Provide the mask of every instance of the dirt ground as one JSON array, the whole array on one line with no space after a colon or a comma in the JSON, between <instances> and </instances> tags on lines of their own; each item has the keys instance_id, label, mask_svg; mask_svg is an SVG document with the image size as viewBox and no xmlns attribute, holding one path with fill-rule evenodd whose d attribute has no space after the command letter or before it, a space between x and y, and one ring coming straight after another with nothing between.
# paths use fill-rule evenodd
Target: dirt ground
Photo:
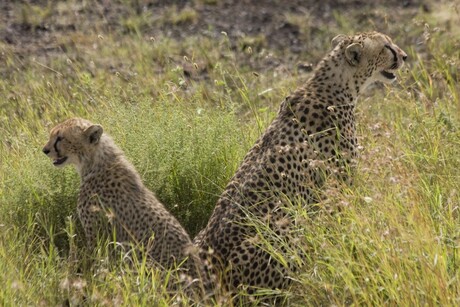
<instances>
[{"instance_id":1,"label":"dirt ground","mask_svg":"<svg viewBox=\"0 0 460 307\"><path fill-rule=\"evenodd\" d=\"M142 16L144 23L141 27L142 34L148 36L163 36L179 39L193 35L203 35L211 38L222 36L223 31L232 39L262 37L264 47L296 54L309 51L309 37L321 34L325 29L336 26L337 20L336 12L348 12L344 16L350 15L350 19L340 17L353 28L357 26L353 23L362 24L364 29L384 27L384 24L406 20L421 10L431 11L427 1L421 0L381 0L377 1L341 0L292 0L288 1L276 0L262 0L258 1L246 0L135 0L131 2L102 0L96 1L70 1L65 6L57 1L35 0L13 1L6 0L0 3L0 37L2 41L12 46L19 55L35 55L66 51L55 43L57 37L78 31L85 33L89 31L126 33L126 25L123 21L134 16ZM159 21L162 16L176 13L183 16L172 20ZM307 21L295 22L295 18Z\"/></svg>"},{"instance_id":2,"label":"dirt ground","mask_svg":"<svg viewBox=\"0 0 460 307\"><path fill-rule=\"evenodd\" d=\"M218 1L218 5L201 5L195 6L201 18L196 24L185 26L165 27L161 30L176 37L198 33L202 33L213 36L220 35L221 31L225 31L230 37L234 38L264 34L270 47L274 49L288 49L295 54L308 50L308 42L302 40L302 31L307 29L301 29L299 25L286 20L286 15L291 14L309 19L308 26L308 31L313 34L321 32L323 27L328 25L334 21L334 11L347 11L357 13L358 22L362 24L367 18L381 17L376 15L376 11L399 11L402 16L412 15L421 7L429 11L429 7L422 0L410 1L376 1L330 0L319 1L313 0L293 0L285 1L263 0L259 1L247 0L225 0ZM191 5L189 1L176 1L186 6ZM159 9L164 7L160 4L156 4ZM384 21L380 19L376 23ZM159 1L162 3L170 1ZM209 28L214 29L209 32Z\"/></svg>"}]
</instances>

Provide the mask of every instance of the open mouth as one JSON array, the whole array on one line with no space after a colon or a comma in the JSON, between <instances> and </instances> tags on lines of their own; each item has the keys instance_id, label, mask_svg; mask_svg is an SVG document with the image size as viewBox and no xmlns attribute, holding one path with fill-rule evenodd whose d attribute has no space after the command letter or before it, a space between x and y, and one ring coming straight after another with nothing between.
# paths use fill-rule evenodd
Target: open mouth
<instances>
[{"instance_id":1,"label":"open mouth","mask_svg":"<svg viewBox=\"0 0 460 307\"><path fill-rule=\"evenodd\" d=\"M385 71L381 71L381 74L386 78L391 80L396 78L395 74L391 72L387 71L383 70Z\"/></svg>"},{"instance_id":2,"label":"open mouth","mask_svg":"<svg viewBox=\"0 0 460 307\"><path fill-rule=\"evenodd\" d=\"M53 161L53 165L58 166L64 163L67 159L67 157L61 157L63 158L56 159Z\"/></svg>"}]
</instances>

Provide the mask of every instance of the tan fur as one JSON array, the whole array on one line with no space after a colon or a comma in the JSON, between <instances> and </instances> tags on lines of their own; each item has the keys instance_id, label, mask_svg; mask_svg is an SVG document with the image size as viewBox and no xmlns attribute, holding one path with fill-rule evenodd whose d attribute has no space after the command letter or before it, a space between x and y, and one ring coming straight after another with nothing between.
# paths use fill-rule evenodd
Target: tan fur
<instances>
[{"instance_id":1,"label":"tan fur","mask_svg":"<svg viewBox=\"0 0 460 307\"><path fill-rule=\"evenodd\" d=\"M114 230L118 243L134 246L136 251L143 250L149 258L164 268L171 268L178 265L188 257L187 261L180 268L193 278L200 277L200 271L201 261L195 257L196 251L188 235L181 225L143 184L139 175L131 164L109 136L103 132L102 127L80 118L71 118L51 129L49 141L42 150L59 166L74 164L81 178L80 193L77 206L78 214L84 229L89 248L94 248L98 237L112 238Z\"/></svg>"},{"instance_id":2,"label":"tan fur","mask_svg":"<svg viewBox=\"0 0 460 307\"><path fill-rule=\"evenodd\" d=\"M249 152L221 196L206 228L193 241L205 250L212 250L211 258L217 269L224 274L224 279L229 289L235 289L241 285L250 286L249 292L254 291L255 287L282 288L290 282L287 278L289 270L278 262L260 247L261 238L254 226L254 219L269 228L282 239L288 240L287 234L295 221L283 208L290 203L307 205L316 202L315 191L323 186L326 177L332 175L347 182L350 173L348 169L357 154L354 109L359 94L370 84L376 81L393 82L382 74L383 70L389 73L400 68L407 55L385 35L373 31L352 36L340 35L333 39L333 50L323 58L308 81L283 101L277 116ZM276 251L283 252L283 248L273 239L266 237Z\"/></svg>"}]
</instances>

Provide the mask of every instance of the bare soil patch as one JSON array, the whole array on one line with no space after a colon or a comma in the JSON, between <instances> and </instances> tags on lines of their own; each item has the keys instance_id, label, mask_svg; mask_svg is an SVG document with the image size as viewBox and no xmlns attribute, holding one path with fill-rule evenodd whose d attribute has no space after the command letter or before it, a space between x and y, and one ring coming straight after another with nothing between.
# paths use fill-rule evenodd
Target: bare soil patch
<instances>
[{"instance_id":1,"label":"bare soil patch","mask_svg":"<svg viewBox=\"0 0 460 307\"><path fill-rule=\"evenodd\" d=\"M90 2L29 0L31 1L5 1L0 4L0 38L20 55L36 55L57 52L66 52L65 47L58 44L59 38L76 32L101 34L108 33L129 34L130 30L126 20L143 19L137 26L142 35L171 37L179 40L191 36L205 36L218 39L224 31L234 43L234 48L245 48L249 45L259 48L267 48L293 54L308 53L311 48L311 37L321 37L325 30L344 27L337 24L337 14L341 13L341 22L349 24L350 28L386 30L389 24L408 22L419 10L430 11L428 3L422 0L392 1L300 0L285 1L277 0L196 0L192 1L182 0L165 1L139 0L127 5L125 1L109 1L105 0ZM162 17L170 15L170 19Z\"/></svg>"}]
</instances>

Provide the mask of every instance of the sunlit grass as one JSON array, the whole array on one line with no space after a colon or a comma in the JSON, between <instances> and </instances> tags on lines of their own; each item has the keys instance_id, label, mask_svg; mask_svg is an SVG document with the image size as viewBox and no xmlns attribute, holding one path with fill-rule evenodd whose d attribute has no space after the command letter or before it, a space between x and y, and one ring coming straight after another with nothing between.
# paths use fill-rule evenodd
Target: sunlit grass
<instances>
[{"instance_id":1,"label":"sunlit grass","mask_svg":"<svg viewBox=\"0 0 460 307\"><path fill-rule=\"evenodd\" d=\"M234 41L224 34L217 38L191 37L183 41L146 35L143 30L152 23L193 23L200 17L196 11L171 8L164 21L151 19L148 14L137 14L135 6L123 20L121 33L101 31L106 25L98 25L92 33L77 32L56 39L67 50L51 58L21 56L10 46L1 42L0 119L0 282L0 305L58 305L68 302L72 305L146 305L167 306L189 298L180 291L169 296L165 287L169 272L149 271L140 261L134 269L119 261L108 261L107 245L102 242L94 252L86 251L75 209L80 179L72 168L55 169L41 151L51 126L71 116L81 116L103 125L134 164L146 184L180 221L192 236L205 225L218 197L247 151L275 114L282 99L309 76L294 71L295 62L287 69L254 70L268 57L275 57L278 51L269 52L265 38L256 36ZM377 86L358 101L358 130L362 147L354 185L331 195L323 206L342 209L313 214L293 203L292 214L297 220L294 241L275 238L287 246L285 254L265 246L281 262L303 264L300 271L292 274L293 288L271 293L288 299L292 305L427 305L454 306L460 304L459 260L460 230L459 216L460 120L458 30L453 23L440 23L422 11L414 21L408 21L404 29L388 23L384 24L397 43L409 53L409 62L398 83L384 89ZM22 22L38 25L68 16L68 7L61 3L51 16L47 7L32 20L29 15L40 7L23 7ZM315 35L303 28L303 34L313 40L311 55L324 54L331 28ZM348 17L337 12L333 29L346 33L357 30ZM300 25L312 23L298 15L286 16L292 24ZM269 231L259 224L260 233Z\"/></svg>"}]
</instances>

